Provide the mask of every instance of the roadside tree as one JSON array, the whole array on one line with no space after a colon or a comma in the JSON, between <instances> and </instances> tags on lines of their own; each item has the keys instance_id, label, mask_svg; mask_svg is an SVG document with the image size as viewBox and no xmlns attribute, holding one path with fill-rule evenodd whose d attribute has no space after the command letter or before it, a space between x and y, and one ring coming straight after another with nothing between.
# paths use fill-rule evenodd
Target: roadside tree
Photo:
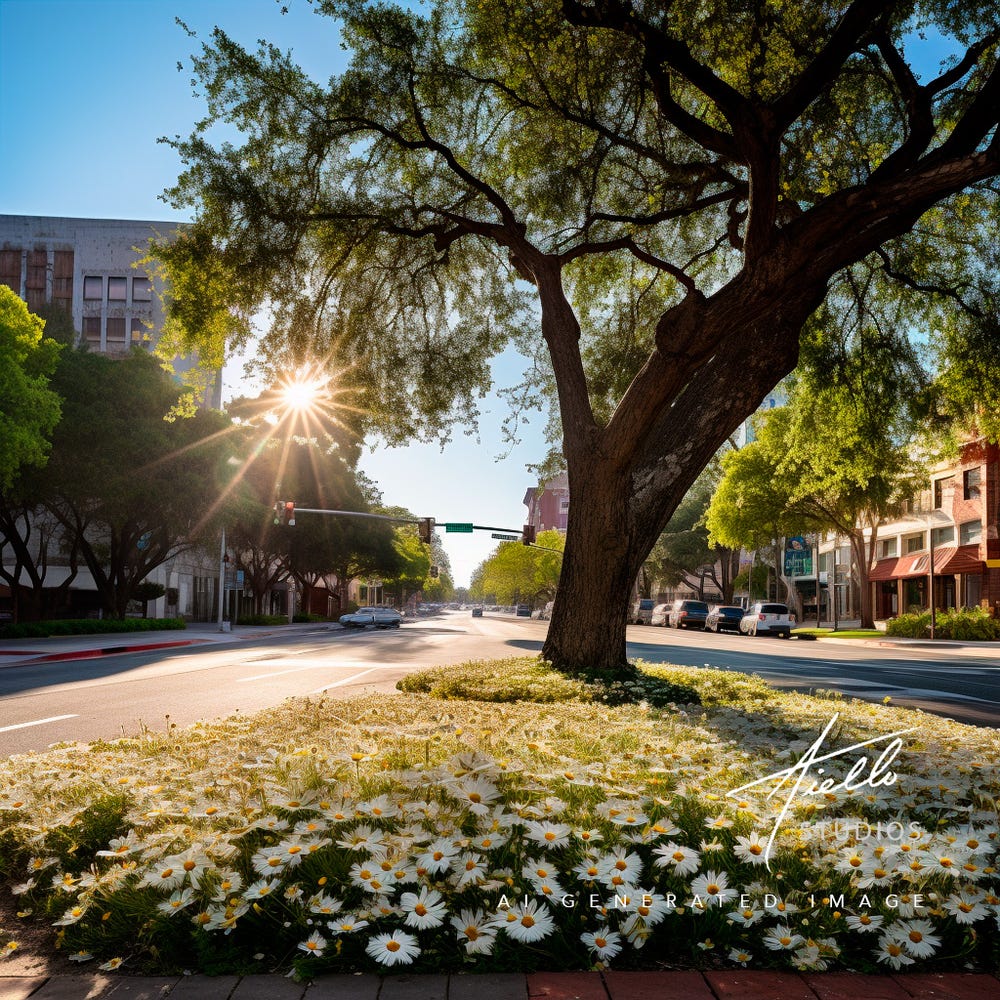
<instances>
[{"instance_id":1,"label":"roadside tree","mask_svg":"<svg viewBox=\"0 0 1000 1000\"><path fill-rule=\"evenodd\" d=\"M91 573L107 615L122 618L138 585L158 566L180 552L198 545L214 527L210 513L218 496L217 472L227 420L218 412L202 410L189 420L164 420L181 391L155 359L138 350L118 361L84 350L64 350L51 383L63 400L61 419L54 432L50 461L37 477L35 497L59 524L65 541Z\"/></svg>"},{"instance_id":2,"label":"roadside tree","mask_svg":"<svg viewBox=\"0 0 1000 1000\"><path fill-rule=\"evenodd\" d=\"M502 604L530 603L539 604L554 599L559 585L564 537L559 531L550 530L537 533L536 540L537 547L525 546L516 542L501 543L494 552L480 567L473 579L476 592L480 595L489 594Z\"/></svg>"},{"instance_id":3,"label":"roadside tree","mask_svg":"<svg viewBox=\"0 0 1000 1000\"><path fill-rule=\"evenodd\" d=\"M44 322L29 312L25 303L8 286L0 285L0 493L7 494L22 467L44 465L50 448L50 435L60 416L59 397L50 387L49 380L57 362L59 351L58 342L43 336Z\"/></svg>"},{"instance_id":4,"label":"roadside tree","mask_svg":"<svg viewBox=\"0 0 1000 1000\"><path fill-rule=\"evenodd\" d=\"M643 566L643 574L649 582L644 592L649 595L656 580L672 587L682 583L703 599L708 586L721 595L724 604L732 603L735 578L739 572L740 546L726 546L711 539L705 523L706 513L721 475L719 460L714 458L678 506Z\"/></svg>"},{"instance_id":5,"label":"roadside tree","mask_svg":"<svg viewBox=\"0 0 1000 1000\"><path fill-rule=\"evenodd\" d=\"M664 5L637 0L483 0L474 4L437 0L415 9L345 0L316 0L316 9L337 19L350 62L329 84L316 84L273 45L249 53L219 29L193 62L196 81L209 106L190 139L173 142L187 167L170 196L175 206L196 208L195 228L158 252L176 292L170 320L178 342L217 357L233 317L248 317L265 301L274 308L273 344L329 358L368 428L404 441L420 426L430 436L477 415L475 400L489 385L488 360L511 342L536 360L540 383L555 393L572 500L561 580L543 655L564 670L623 669L630 585L679 503L717 449L799 359L800 338L825 334L815 317L835 277L852 268L881 277L903 316L923 316L925 299L945 315L961 306L920 279L954 255L989 284L1000 155L1000 77L995 0L857 0L841 3L798 0L761 9L733 0ZM921 38L937 34L951 54L942 67L926 68ZM240 137L214 145L217 131Z\"/></svg>"}]
</instances>

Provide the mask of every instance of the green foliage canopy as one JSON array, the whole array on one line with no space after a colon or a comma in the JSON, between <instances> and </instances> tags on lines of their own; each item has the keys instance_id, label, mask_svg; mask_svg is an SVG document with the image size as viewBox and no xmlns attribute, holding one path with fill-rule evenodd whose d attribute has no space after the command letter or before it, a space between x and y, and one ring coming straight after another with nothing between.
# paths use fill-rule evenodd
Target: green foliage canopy
<instances>
[{"instance_id":1,"label":"green foliage canopy","mask_svg":"<svg viewBox=\"0 0 1000 1000\"><path fill-rule=\"evenodd\" d=\"M50 388L49 380L57 361L60 346L55 341L43 336L43 321L29 312L24 302L8 287L0 284L0 492L9 489L21 467L27 465L43 465L48 455L51 433L59 418L59 396Z\"/></svg>"}]
</instances>

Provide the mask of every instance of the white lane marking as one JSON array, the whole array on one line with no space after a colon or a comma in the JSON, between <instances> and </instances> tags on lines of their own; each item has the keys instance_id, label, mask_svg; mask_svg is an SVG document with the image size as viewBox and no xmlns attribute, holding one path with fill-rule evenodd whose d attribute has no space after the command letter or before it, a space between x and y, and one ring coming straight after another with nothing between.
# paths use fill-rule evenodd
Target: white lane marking
<instances>
[{"instance_id":1,"label":"white lane marking","mask_svg":"<svg viewBox=\"0 0 1000 1000\"><path fill-rule=\"evenodd\" d=\"M2 727L0 727L0 733L41 725L64 720L79 717L75 714L71 714L53 717Z\"/></svg>"},{"instance_id":2,"label":"white lane marking","mask_svg":"<svg viewBox=\"0 0 1000 1000\"><path fill-rule=\"evenodd\" d=\"M397 667L383 666L377 666L364 670L359 673L308 692L306 694L315 694L322 693L329 689L348 684L357 679L365 675L378 670L393 669L398 669Z\"/></svg>"},{"instance_id":3,"label":"white lane marking","mask_svg":"<svg viewBox=\"0 0 1000 1000\"><path fill-rule=\"evenodd\" d=\"M237 679L237 682L248 682L277 677L293 673L316 669L342 666L349 667L363 666L366 661L347 661L331 664L327 661L322 662L313 663L292 668Z\"/></svg>"}]
</instances>

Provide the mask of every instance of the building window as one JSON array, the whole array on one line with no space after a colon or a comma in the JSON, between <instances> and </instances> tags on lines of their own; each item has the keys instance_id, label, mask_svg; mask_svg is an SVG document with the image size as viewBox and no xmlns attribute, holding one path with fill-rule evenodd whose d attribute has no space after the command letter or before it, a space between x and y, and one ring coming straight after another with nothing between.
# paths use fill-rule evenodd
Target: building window
<instances>
[{"instance_id":1,"label":"building window","mask_svg":"<svg viewBox=\"0 0 1000 1000\"><path fill-rule=\"evenodd\" d=\"M74 251L63 251L55 250L53 254L53 270L52 299L53 303L61 305L67 312L72 312L74 259Z\"/></svg>"},{"instance_id":2,"label":"building window","mask_svg":"<svg viewBox=\"0 0 1000 1000\"><path fill-rule=\"evenodd\" d=\"M99 349L101 338L101 318L98 316L84 316L82 323L82 333L85 341L89 346Z\"/></svg>"},{"instance_id":3,"label":"building window","mask_svg":"<svg viewBox=\"0 0 1000 1000\"><path fill-rule=\"evenodd\" d=\"M963 545L977 544L981 542L982 534L982 523L979 519L967 522L960 525L960 543Z\"/></svg>"},{"instance_id":4,"label":"building window","mask_svg":"<svg viewBox=\"0 0 1000 1000\"><path fill-rule=\"evenodd\" d=\"M908 536L905 540L905 549L907 554L918 552L924 549L925 545L924 538L923 532Z\"/></svg>"},{"instance_id":5,"label":"building window","mask_svg":"<svg viewBox=\"0 0 1000 1000\"><path fill-rule=\"evenodd\" d=\"M980 499L981 493L981 469L978 467L963 471L964 499L969 500L976 500Z\"/></svg>"},{"instance_id":6,"label":"building window","mask_svg":"<svg viewBox=\"0 0 1000 1000\"><path fill-rule=\"evenodd\" d=\"M932 534L932 544L936 547L954 542L955 534L954 526L950 525L933 529Z\"/></svg>"},{"instance_id":7,"label":"building window","mask_svg":"<svg viewBox=\"0 0 1000 1000\"><path fill-rule=\"evenodd\" d=\"M150 340L147 325L139 318L131 318L130 334L131 344L134 346L148 346Z\"/></svg>"},{"instance_id":8,"label":"building window","mask_svg":"<svg viewBox=\"0 0 1000 1000\"><path fill-rule=\"evenodd\" d=\"M83 292L85 300L101 300L103 297L103 278L99 276L84 276L84 287Z\"/></svg>"},{"instance_id":9,"label":"building window","mask_svg":"<svg viewBox=\"0 0 1000 1000\"><path fill-rule=\"evenodd\" d=\"M109 349L113 347L123 348L125 344L125 319L120 317L117 318L109 317L106 322L106 338Z\"/></svg>"},{"instance_id":10,"label":"building window","mask_svg":"<svg viewBox=\"0 0 1000 1000\"><path fill-rule=\"evenodd\" d=\"M133 277L132 282L132 302L147 302L151 301L151 285L149 277Z\"/></svg>"},{"instance_id":11,"label":"building window","mask_svg":"<svg viewBox=\"0 0 1000 1000\"><path fill-rule=\"evenodd\" d=\"M879 558L891 558L897 556L898 548L898 538L881 539L880 546L880 551Z\"/></svg>"},{"instance_id":12,"label":"building window","mask_svg":"<svg viewBox=\"0 0 1000 1000\"><path fill-rule=\"evenodd\" d=\"M115 301L124 302L126 298L127 282L125 277L108 277L108 301Z\"/></svg>"},{"instance_id":13,"label":"building window","mask_svg":"<svg viewBox=\"0 0 1000 1000\"><path fill-rule=\"evenodd\" d=\"M934 480L933 486L934 508L940 509L944 508L945 492L953 488L954 484L954 476Z\"/></svg>"}]
</instances>

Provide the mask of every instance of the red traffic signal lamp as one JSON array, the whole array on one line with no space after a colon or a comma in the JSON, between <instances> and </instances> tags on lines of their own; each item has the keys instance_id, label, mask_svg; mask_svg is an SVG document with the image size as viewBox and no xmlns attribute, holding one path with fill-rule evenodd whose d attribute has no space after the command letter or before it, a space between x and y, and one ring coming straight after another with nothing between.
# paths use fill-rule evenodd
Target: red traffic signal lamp
<instances>
[{"instance_id":1,"label":"red traffic signal lamp","mask_svg":"<svg viewBox=\"0 0 1000 1000\"><path fill-rule=\"evenodd\" d=\"M279 501L275 503L274 525L295 526L295 505L293 501Z\"/></svg>"},{"instance_id":2,"label":"red traffic signal lamp","mask_svg":"<svg viewBox=\"0 0 1000 1000\"><path fill-rule=\"evenodd\" d=\"M536 526L531 524L524 524L522 531L522 543L527 546L535 543L536 533Z\"/></svg>"}]
</instances>

